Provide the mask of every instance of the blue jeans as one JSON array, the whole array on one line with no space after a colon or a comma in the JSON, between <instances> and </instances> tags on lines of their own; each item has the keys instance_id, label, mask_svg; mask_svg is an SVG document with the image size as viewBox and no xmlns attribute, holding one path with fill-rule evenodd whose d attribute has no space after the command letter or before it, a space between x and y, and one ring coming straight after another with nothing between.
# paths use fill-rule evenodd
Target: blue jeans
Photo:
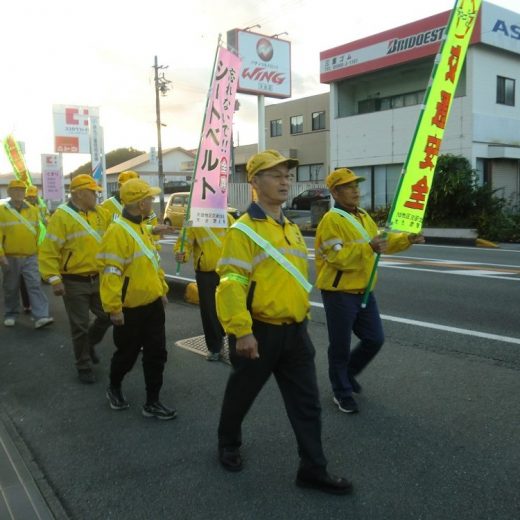
<instances>
[{"instance_id":1,"label":"blue jeans","mask_svg":"<svg viewBox=\"0 0 520 520\"><path fill-rule=\"evenodd\" d=\"M371 292L365 309L360 308L364 295L322 290L322 297L326 315L329 339L328 357L329 365L329 376L335 397L339 399L346 398L352 394L352 387L349 379L349 375L355 376L363 370L379 351L384 342L384 334L381 320L375 297ZM351 337L352 331L360 340L355 349L351 352Z\"/></svg>"}]
</instances>

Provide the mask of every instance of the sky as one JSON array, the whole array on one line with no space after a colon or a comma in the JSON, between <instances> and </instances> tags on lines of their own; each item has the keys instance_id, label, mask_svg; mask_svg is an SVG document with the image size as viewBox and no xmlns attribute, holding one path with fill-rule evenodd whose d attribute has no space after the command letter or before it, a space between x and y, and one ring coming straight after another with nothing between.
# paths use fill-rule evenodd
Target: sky
<instances>
[{"instance_id":1,"label":"sky","mask_svg":"<svg viewBox=\"0 0 520 520\"><path fill-rule=\"evenodd\" d=\"M292 97L297 98L328 92L329 86L319 82L319 52L450 9L455 5L453 0L418 1L414 0L367 0L356 2L349 0L192 0L187 2L160 0L90 0L86 2L73 2L69 0L49 0L41 2L19 0L3 6L0 27L0 136L2 140L10 133L24 144L29 171L40 172L40 153L53 153L52 104L98 106L104 131L106 152L123 147L131 147L146 151L157 144L153 65L156 54L160 65L169 66L164 71L173 88L161 99L162 149L180 146L189 149L197 148L216 47L221 33L224 42L227 30L260 25L252 30L269 36L286 32L281 38L291 41L292 79ZM239 93L240 110L235 114L234 130L235 146L257 142L257 98ZM87 154L64 154L65 174L91 159ZM494 4L518 12L518 0L493 0ZM0 156L0 175L12 171L4 152ZM266 97L266 105L278 101Z\"/></svg>"}]
</instances>

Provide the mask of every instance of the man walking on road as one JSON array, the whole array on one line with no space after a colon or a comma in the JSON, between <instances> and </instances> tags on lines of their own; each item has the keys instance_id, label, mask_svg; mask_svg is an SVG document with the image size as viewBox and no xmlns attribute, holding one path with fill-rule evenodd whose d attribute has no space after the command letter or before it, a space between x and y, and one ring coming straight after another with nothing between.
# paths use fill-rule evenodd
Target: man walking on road
<instances>
[{"instance_id":1,"label":"man walking on road","mask_svg":"<svg viewBox=\"0 0 520 520\"><path fill-rule=\"evenodd\" d=\"M70 185L71 197L69 202L58 207L49 220L45 239L40 247L39 262L41 277L51 284L55 295L63 298L70 325L79 380L83 383L93 383L97 380L91 366L100 362L93 347L100 342L111 323L109 317L103 310L99 295L99 263L96 257L101 245L101 238L109 223L108 213L96 204L97 192L102 190L90 175L82 174L73 178ZM95 316L95 321L90 325L90 310Z\"/></svg>"},{"instance_id":2,"label":"man walking on road","mask_svg":"<svg viewBox=\"0 0 520 520\"><path fill-rule=\"evenodd\" d=\"M321 412L314 360L315 350L307 331L307 317L310 307L308 293L311 287L307 280L307 249L299 228L283 215L281 207L288 197L290 181L289 169L297 165L298 161L286 158L276 151L268 150L251 157L247 164L248 178L258 194L258 201L252 203L245 214L230 228L217 270L220 276L220 284L217 290L217 312L225 330L230 336L230 358L233 369L228 381L222 406L218 435L220 464L229 471L242 470L242 457L240 452L242 422L259 392L270 376L274 374L297 440L300 462L296 478L296 485L336 494L348 494L353 486L348 480L332 476L328 472L321 439Z\"/></svg>"},{"instance_id":3,"label":"man walking on road","mask_svg":"<svg viewBox=\"0 0 520 520\"><path fill-rule=\"evenodd\" d=\"M216 312L215 295L219 280L216 270L217 263L221 255L223 242L229 228L189 227L186 230L186 239L184 243L184 251L180 252L181 240L177 240L174 250L176 261L184 263L192 254L199 297L199 306L206 345L209 352L206 358L209 361L219 361L221 357L221 351L225 334ZM228 227L235 221L228 213ZM182 229L180 235L182 237Z\"/></svg>"},{"instance_id":4,"label":"man walking on road","mask_svg":"<svg viewBox=\"0 0 520 520\"><path fill-rule=\"evenodd\" d=\"M3 284L5 308L4 326L13 328L20 311L20 282L23 277L28 298L27 306L32 313L35 328L39 329L53 323L53 318L49 316L49 306L47 297L42 289L37 260L38 240L40 231L38 209L24 201L26 186L21 180L13 180L8 185L9 200L0 206L0 263L3 273Z\"/></svg>"},{"instance_id":5,"label":"man walking on road","mask_svg":"<svg viewBox=\"0 0 520 520\"><path fill-rule=\"evenodd\" d=\"M123 184L121 191L121 200L124 206L122 216L113 222L104 237L99 257L102 263L101 298L104 307L114 325L113 337L116 349L111 361L110 384L106 393L111 409L123 410L129 407L121 388L123 378L132 369L142 348L142 359L146 390L146 402L142 409L142 415L163 420L176 418L176 411L163 405L158 397L163 383L163 372L167 357L165 334L165 315L164 306L167 302L168 287L164 279L164 273L159 264L159 257L145 223L152 210L153 197L161 191L157 188L153 188L140 179L132 179Z\"/></svg>"},{"instance_id":6,"label":"man walking on road","mask_svg":"<svg viewBox=\"0 0 520 520\"><path fill-rule=\"evenodd\" d=\"M361 306L365 289L368 284L376 253L394 253L405 250L413 244L424 243L424 238L420 235L401 233L389 233L385 236L379 235L377 225L367 213L359 207L360 193L358 183L366 180L345 167L331 173L326 179L326 183L335 201L335 206L324 215L317 228L315 241L316 261L316 285L321 291L326 315L329 338L328 358L329 362L329 375L333 392L333 401L343 413L358 413L358 406L351 394L361 392L361 387L355 378L377 354L384 342L383 328L375 297L371 292L365 310ZM361 340L351 354L350 347L352 331Z\"/></svg>"}]
</instances>

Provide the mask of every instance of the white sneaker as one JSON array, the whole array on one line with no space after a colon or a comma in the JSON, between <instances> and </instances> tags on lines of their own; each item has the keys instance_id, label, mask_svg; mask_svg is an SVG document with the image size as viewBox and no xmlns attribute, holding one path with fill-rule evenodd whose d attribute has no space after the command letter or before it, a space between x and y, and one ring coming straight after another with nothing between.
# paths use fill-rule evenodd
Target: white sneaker
<instances>
[{"instance_id":1,"label":"white sneaker","mask_svg":"<svg viewBox=\"0 0 520 520\"><path fill-rule=\"evenodd\" d=\"M6 318L4 321L4 326L9 327L13 327L15 324L15 319L13 318Z\"/></svg>"},{"instance_id":2,"label":"white sneaker","mask_svg":"<svg viewBox=\"0 0 520 520\"><path fill-rule=\"evenodd\" d=\"M35 321L34 326L35 330L36 329L42 328L54 322L54 319L51 317L43 317L45 318L41 318Z\"/></svg>"}]
</instances>

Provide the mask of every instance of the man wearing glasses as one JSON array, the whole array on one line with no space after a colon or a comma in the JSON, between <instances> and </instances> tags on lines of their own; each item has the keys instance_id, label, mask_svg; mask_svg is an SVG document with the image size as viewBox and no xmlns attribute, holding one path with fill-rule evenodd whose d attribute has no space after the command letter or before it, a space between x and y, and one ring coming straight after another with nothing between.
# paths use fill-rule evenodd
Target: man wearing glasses
<instances>
[{"instance_id":1,"label":"man wearing glasses","mask_svg":"<svg viewBox=\"0 0 520 520\"><path fill-rule=\"evenodd\" d=\"M367 213L359 207L360 199L359 182L366 180L347 168L338 168L327 177L326 183L335 201L334 207L324 215L317 229L315 242L316 260L316 285L321 291L326 315L329 338L328 358L329 362L329 375L333 392L333 401L343 413L358 413L358 406L351 394L361 392L361 387L355 378L378 353L384 342L383 328L375 297L370 293L366 308L361 307L363 296L371 274L376 253L394 253L405 250L413 244L424 243L423 235L400 233L389 233L385 236L379 235L377 225ZM361 340L351 354L350 349L352 332Z\"/></svg>"},{"instance_id":2,"label":"man wearing glasses","mask_svg":"<svg viewBox=\"0 0 520 520\"><path fill-rule=\"evenodd\" d=\"M308 293L311 287L307 279L307 249L299 228L284 216L281 208L288 198L291 177L288 171L299 163L273 150L267 150L251 157L246 165L249 181L259 197L228 231L217 269L221 281L216 294L217 314L230 340L230 358L233 368L228 381L223 402L218 433L220 462L228 471L241 471L243 463L240 451L242 422L262 387L273 373L280 390L297 440L300 463L296 478L296 485L336 494L348 494L352 488L350 481L329 475L321 441L321 412L314 360L315 351L307 331L307 318L310 307Z\"/></svg>"}]
</instances>

